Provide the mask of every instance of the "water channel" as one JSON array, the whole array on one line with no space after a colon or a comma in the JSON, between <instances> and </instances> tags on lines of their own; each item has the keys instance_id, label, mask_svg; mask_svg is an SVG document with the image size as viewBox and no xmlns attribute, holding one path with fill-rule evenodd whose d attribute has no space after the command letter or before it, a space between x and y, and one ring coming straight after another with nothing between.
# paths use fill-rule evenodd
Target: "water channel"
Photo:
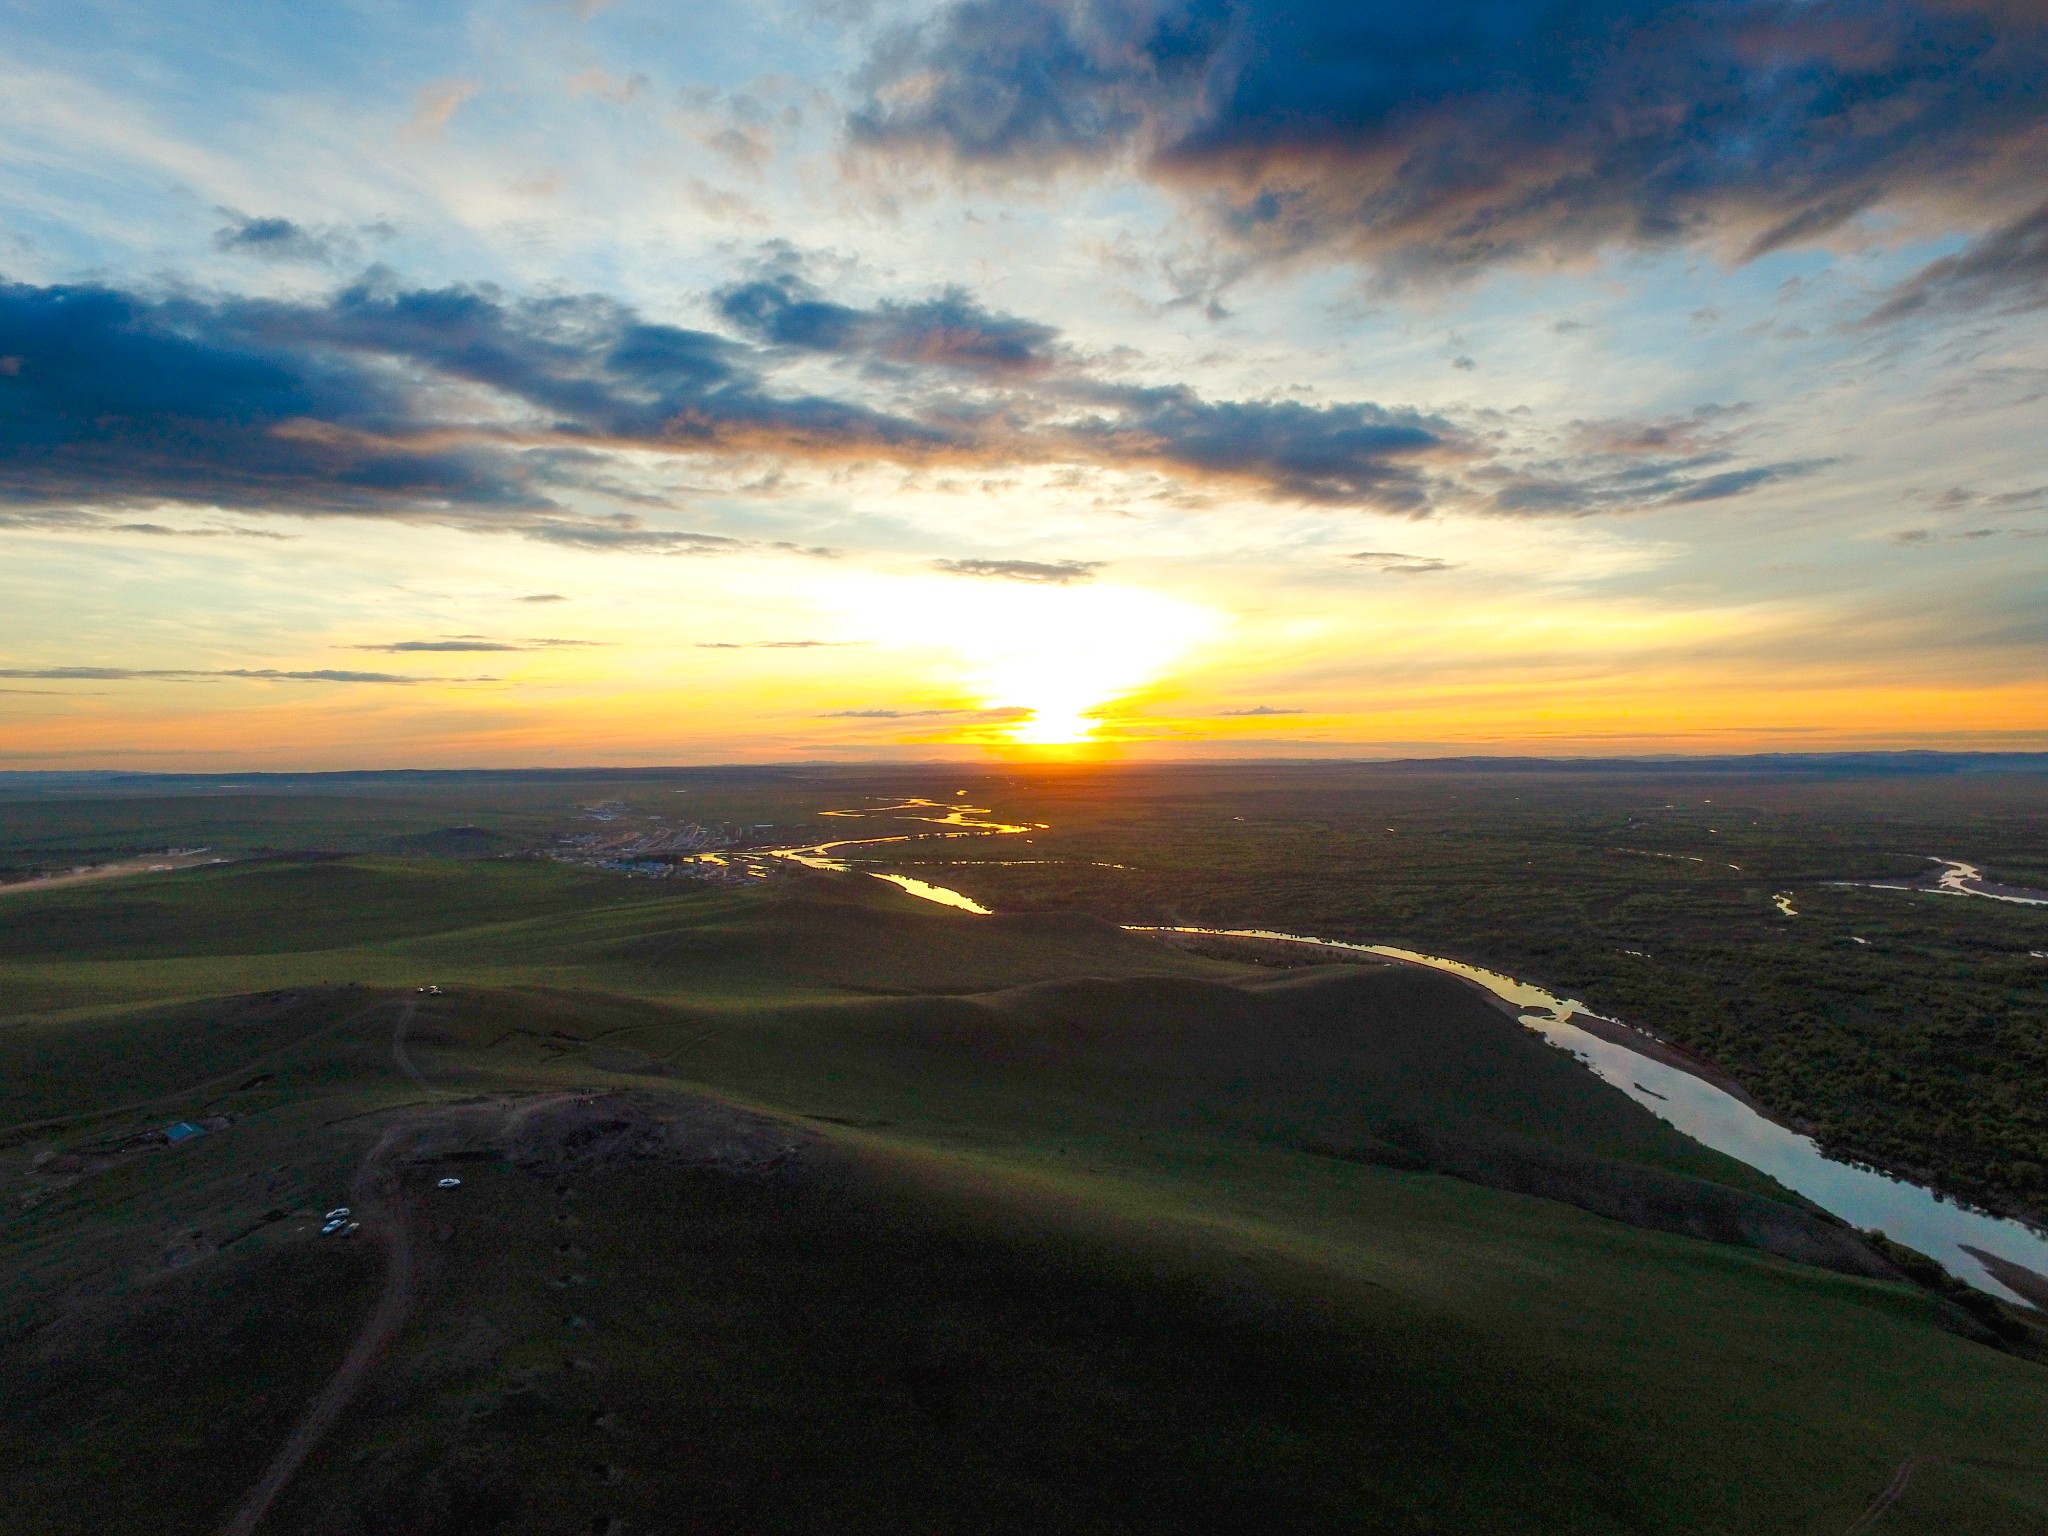
<instances>
[{"instance_id":1,"label":"water channel","mask_svg":"<svg viewBox=\"0 0 2048 1536\"><path fill-rule=\"evenodd\" d=\"M2026 1306L2034 1304L1997 1279L1978 1254L1987 1254L2048 1278L2048 1233L1956 1203L1933 1191L1867 1167L1827 1157L1812 1139L1773 1121L1732 1094L1692 1073L1574 1024L1575 1018L1608 1022L1576 1000L1556 996L1541 987L1464 962L1383 945L1358 944L1260 929L1162 928L1126 924L1127 931L1184 933L1279 942L1365 954L1460 976L1513 1007L1524 1025L1579 1059L1597 1076L1700 1143L1756 1168L1862 1231L1878 1231L1937 1260L1951 1273L1976 1288ZM913 799L878 811L951 809L948 817L918 817L955 830L951 835L996 835L1029 831L1034 827L968 820L989 811ZM907 841L900 836L836 842L777 852L777 856L815 868L850 869L833 851L860 843ZM906 876L880 875L915 896L986 916L989 910L957 891ZM1969 875L1942 887L1960 894L1987 894L1961 888L1977 871L1964 865Z\"/></svg>"}]
</instances>

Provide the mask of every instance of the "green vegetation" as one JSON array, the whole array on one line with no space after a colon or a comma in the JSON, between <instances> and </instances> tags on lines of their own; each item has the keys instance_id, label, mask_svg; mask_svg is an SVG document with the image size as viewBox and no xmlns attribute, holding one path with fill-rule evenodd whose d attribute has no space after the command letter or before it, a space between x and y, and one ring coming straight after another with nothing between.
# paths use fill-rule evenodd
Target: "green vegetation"
<instances>
[{"instance_id":1,"label":"green vegetation","mask_svg":"<svg viewBox=\"0 0 2048 1536\"><path fill-rule=\"evenodd\" d=\"M1082 912L1110 921L1274 927L1435 951L1523 975L1660 1034L1723 1068L1768 1107L1834 1149L2006 1212L2048 1220L2048 960L2048 910L1835 884L1924 877L1933 853L1972 860L1998 880L2048 887L2048 774L1749 764L1703 769L1502 770L1358 765L1147 769L654 770L608 773L341 775L14 780L0 804L0 868L23 874L165 847L207 845L229 854L311 851L480 857L538 848L593 825L578 808L616 801L632 818L773 823L763 841L934 831L917 823L820 817L819 812L959 789L1004 817L1048 823L1025 838L943 839L850 852L855 860L952 885L1004 913ZM26 967L14 1003L39 1013L87 1000L74 975ZM131 998L178 990L175 976L136 973ZM202 996L217 979L203 967L186 982ZM293 981L329 979L310 964Z\"/></svg>"},{"instance_id":2,"label":"green vegetation","mask_svg":"<svg viewBox=\"0 0 2048 1536\"><path fill-rule=\"evenodd\" d=\"M741 889L622 879L540 861L287 858L7 896L0 918L0 1457L38 1473L0 1484L0 1511L36 1532L217 1531L256 1481L388 1286L385 1240L410 1232L404 1321L262 1527L317 1532L620 1530L1804 1532L1849 1529L1912 1462L1877 1531L2038 1531L2048 1513L2048 1378L2030 1327L2009 1347L1758 1175L1679 1137L1450 979L1368 965L1269 971L1163 948L1082 913L972 918L864 880L808 875ZM367 1223L352 1240L316 1236L317 1213L348 1202ZM180 1119L212 1128L175 1146L145 1134Z\"/></svg>"},{"instance_id":3,"label":"green vegetation","mask_svg":"<svg viewBox=\"0 0 2048 1536\"><path fill-rule=\"evenodd\" d=\"M1830 1147L2002 1210L2048 1220L2048 959L2048 908L1835 885L1922 878L1931 854L1968 860L2010 883L2048 887L2048 775L1410 771L1301 767L1034 773L975 787L1006 816L1046 822L1020 864L1015 842L944 846L886 866L952 886L1001 911L1083 911L1128 922L1264 927L1436 952L1521 976L1660 1034L1725 1069L1759 1100ZM1771 898L1788 893L1798 915L1786 919Z\"/></svg>"}]
</instances>

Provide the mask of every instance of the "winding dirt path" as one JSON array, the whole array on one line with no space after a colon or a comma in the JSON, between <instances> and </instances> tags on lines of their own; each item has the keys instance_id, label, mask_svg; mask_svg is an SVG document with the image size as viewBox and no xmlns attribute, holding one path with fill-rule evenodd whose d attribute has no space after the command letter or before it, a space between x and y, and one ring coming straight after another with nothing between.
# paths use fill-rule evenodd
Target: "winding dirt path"
<instances>
[{"instance_id":1,"label":"winding dirt path","mask_svg":"<svg viewBox=\"0 0 2048 1536\"><path fill-rule=\"evenodd\" d=\"M350 1191L364 1231L383 1241L386 1253L385 1288L346 1356L235 1514L221 1528L222 1536L252 1536L284 1488L352 1401L366 1374L402 1326L411 1308L414 1292L411 1234L399 1173L386 1163L389 1152L408 1128L403 1124L389 1128L359 1166Z\"/></svg>"},{"instance_id":2,"label":"winding dirt path","mask_svg":"<svg viewBox=\"0 0 2048 1536\"><path fill-rule=\"evenodd\" d=\"M275 1501L311 1453L321 1443L357 1393L366 1374L399 1331L410 1312L415 1293L411 1232L399 1169L389 1164L392 1151L411 1124L403 1121L387 1129L359 1165L350 1187L351 1202L364 1232L385 1245L385 1284L374 1309L356 1336L345 1359L315 1399L263 1475L221 1530L223 1536L253 1536ZM418 1005L408 999L394 1021L391 1047L394 1065L421 1089L429 1086L406 1050L406 1035Z\"/></svg>"}]
</instances>

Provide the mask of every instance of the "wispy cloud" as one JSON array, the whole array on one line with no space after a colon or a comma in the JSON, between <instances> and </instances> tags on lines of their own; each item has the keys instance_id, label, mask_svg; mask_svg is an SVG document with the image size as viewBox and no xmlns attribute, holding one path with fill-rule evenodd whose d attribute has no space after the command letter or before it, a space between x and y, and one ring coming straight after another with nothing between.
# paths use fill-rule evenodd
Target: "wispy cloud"
<instances>
[{"instance_id":1,"label":"wispy cloud","mask_svg":"<svg viewBox=\"0 0 2048 1536\"><path fill-rule=\"evenodd\" d=\"M87 666L0 669L0 678L76 681L184 681L219 679L409 685L420 683L472 683L501 681L493 677L431 677L332 669L290 670L266 669L145 669Z\"/></svg>"},{"instance_id":2,"label":"wispy cloud","mask_svg":"<svg viewBox=\"0 0 2048 1536\"><path fill-rule=\"evenodd\" d=\"M479 92L480 86L477 81L464 79L446 79L431 82L421 87L417 93L413 115L405 130L405 137L422 140L440 137L460 107Z\"/></svg>"},{"instance_id":3,"label":"wispy cloud","mask_svg":"<svg viewBox=\"0 0 2048 1536\"><path fill-rule=\"evenodd\" d=\"M1043 562L1016 559L973 559L941 559L930 562L932 568L948 574L1047 585L1067 585L1091 581L1105 562L1070 560Z\"/></svg>"},{"instance_id":4,"label":"wispy cloud","mask_svg":"<svg viewBox=\"0 0 2048 1536\"><path fill-rule=\"evenodd\" d=\"M129 521L103 513L70 507L0 507L0 531L13 530L43 532L81 532L137 535L160 538L246 538L288 542L297 536L273 530L219 524L200 527L178 527L151 522Z\"/></svg>"},{"instance_id":5,"label":"wispy cloud","mask_svg":"<svg viewBox=\"0 0 2048 1536\"><path fill-rule=\"evenodd\" d=\"M825 712L816 718L885 721L945 718L980 724L1011 723L1030 718L1034 713L1030 708L1019 706L1002 706L991 708L945 708L901 709L882 708L846 709Z\"/></svg>"},{"instance_id":6,"label":"wispy cloud","mask_svg":"<svg viewBox=\"0 0 2048 1536\"><path fill-rule=\"evenodd\" d=\"M1439 557L1421 556L1391 551L1358 551L1344 557L1354 563L1374 568L1385 574L1409 575L1430 574L1455 568L1453 563Z\"/></svg>"},{"instance_id":7,"label":"wispy cloud","mask_svg":"<svg viewBox=\"0 0 2048 1536\"><path fill-rule=\"evenodd\" d=\"M698 642L696 648L726 650L756 649L791 650L843 647L861 645L867 643L859 641L830 641L811 639L791 640L765 640L745 642Z\"/></svg>"},{"instance_id":8,"label":"wispy cloud","mask_svg":"<svg viewBox=\"0 0 2048 1536\"><path fill-rule=\"evenodd\" d=\"M1306 713L1306 711L1296 708L1261 705L1253 707L1218 711L1217 716L1223 718L1260 717L1295 715Z\"/></svg>"},{"instance_id":9,"label":"wispy cloud","mask_svg":"<svg viewBox=\"0 0 2048 1536\"><path fill-rule=\"evenodd\" d=\"M1866 317L1867 324L1884 324L1923 314L1970 308L1985 308L2012 311L2048 306L2048 202L1985 235L1958 254L1933 261L1895 289Z\"/></svg>"},{"instance_id":10,"label":"wispy cloud","mask_svg":"<svg viewBox=\"0 0 2048 1536\"><path fill-rule=\"evenodd\" d=\"M978 712L962 708L905 710L881 708L847 709L823 712L818 718L835 719L891 720L959 716Z\"/></svg>"},{"instance_id":11,"label":"wispy cloud","mask_svg":"<svg viewBox=\"0 0 2048 1536\"><path fill-rule=\"evenodd\" d=\"M491 640L479 637L451 637L438 639L358 644L347 647L354 650L394 654L415 653L518 652L599 646L605 642L547 637L505 641Z\"/></svg>"}]
</instances>

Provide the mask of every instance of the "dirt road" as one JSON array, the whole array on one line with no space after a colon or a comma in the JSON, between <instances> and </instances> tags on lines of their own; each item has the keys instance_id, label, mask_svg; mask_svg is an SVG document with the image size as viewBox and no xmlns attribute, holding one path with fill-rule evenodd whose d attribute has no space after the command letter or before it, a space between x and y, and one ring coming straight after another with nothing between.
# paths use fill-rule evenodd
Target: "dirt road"
<instances>
[{"instance_id":1,"label":"dirt road","mask_svg":"<svg viewBox=\"0 0 2048 1536\"><path fill-rule=\"evenodd\" d=\"M389 1165L389 1154L409 1127L401 1125L388 1129L359 1167L351 1188L351 1200L364 1231L386 1245L386 1273L383 1291L339 1369L323 1388L255 1487L222 1530L222 1536L252 1536L284 1488L352 1401L365 1376L403 1324L411 1308L414 1293L411 1233L398 1169Z\"/></svg>"},{"instance_id":2,"label":"dirt road","mask_svg":"<svg viewBox=\"0 0 2048 1536\"><path fill-rule=\"evenodd\" d=\"M252 1536L279 1495L354 1398L366 1374L399 1331L411 1309L414 1293L412 1238L400 1172L392 1157L401 1139L413 1128L409 1119L389 1128L362 1161L351 1184L351 1204L364 1234L386 1246L385 1284L376 1305L334 1376L330 1378L242 1505L222 1528L222 1536ZM394 1065L421 1089L429 1086L406 1050L406 1036L418 1005L407 999L394 1021L391 1047Z\"/></svg>"},{"instance_id":3,"label":"dirt road","mask_svg":"<svg viewBox=\"0 0 2048 1536\"><path fill-rule=\"evenodd\" d=\"M161 873L232 862L223 856L203 857L195 855L168 855L119 861L54 875L0 885L0 896L16 893L45 891L104 880L148 873Z\"/></svg>"}]
</instances>

